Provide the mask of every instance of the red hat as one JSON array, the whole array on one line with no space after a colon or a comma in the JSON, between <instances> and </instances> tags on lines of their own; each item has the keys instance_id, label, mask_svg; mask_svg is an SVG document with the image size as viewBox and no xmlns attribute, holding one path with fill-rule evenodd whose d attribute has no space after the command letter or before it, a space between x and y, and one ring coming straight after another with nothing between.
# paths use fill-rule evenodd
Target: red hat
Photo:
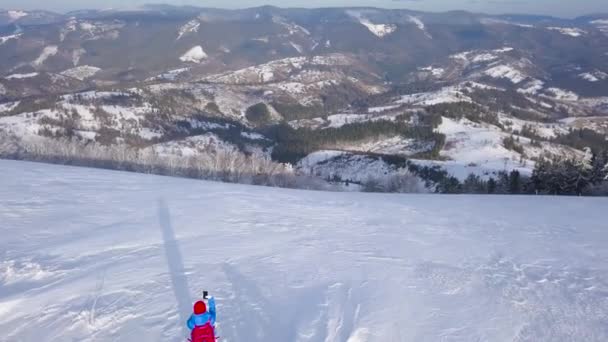
<instances>
[{"instance_id":1,"label":"red hat","mask_svg":"<svg viewBox=\"0 0 608 342\"><path fill-rule=\"evenodd\" d=\"M207 310L206 304L202 301L197 301L194 305L193 310L195 315L199 315L205 313Z\"/></svg>"}]
</instances>

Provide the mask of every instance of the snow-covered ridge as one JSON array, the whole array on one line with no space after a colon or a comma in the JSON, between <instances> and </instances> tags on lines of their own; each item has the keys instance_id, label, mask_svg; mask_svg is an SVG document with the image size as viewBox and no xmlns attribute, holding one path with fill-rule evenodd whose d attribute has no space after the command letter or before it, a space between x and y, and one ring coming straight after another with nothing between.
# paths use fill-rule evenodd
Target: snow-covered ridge
<instances>
[{"instance_id":1,"label":"snow-covered ridge","mask_svg":"<svg viewBox=\"0 0 608 342\"><path fill-rule=\"evenodd\" d=\"M147 101L131 101L135 93L127 92L107 92L89 91L73 94L63 95L55 105L48 109L44 109L33 112L19 112L12 116L0 117L0 131L9 132L26 139L34 139L39 138L41 129L62 134L66 128L60 123L67 119L74 120L76 134L84 139L95 141L101 128L107 128L144 139L152 139L162 135L151 127L147 115L155 114L157 110ZM123 101L115 101L119 96ZM43 120L51 119L51 123Z\"/></svg>"},{"instance_id":2,"label":"snow-covered ridge","mask_svg":"<svg viewBox=\"0 0 608 342\"><path fill-rule=\"evenodd\" d=\"M184 35L186 35L190 33L194 33L198 32L199 29L201 24L197 19L194 19L181 26L178 32L178 35L177 40L181 39Z\"/></svg>"},{"instance_id":3,"label":"snow-covered ridge","mask_svg":"<svg viewBox=\"0 0 608 342\"><path fill-rule=\"evenodd\" d=\"M185 53L180 57L180 60L184 62L200 63L204 60L208 58L208 56L201 46L200 45L192 48Z\"/></svg>"},{"instance_id":4,"label":"snow-covered ridge","mask_svg":"<svg viewBox=\"0 0 608 342\"><path fill-rule=\"evenodd\" d=\"M84 80L93 76L100 71L101 71L101 69L97 67L85 65L81 66L80 66L70 69L61 72L62 75L78 79L79 80Z\"/></svg>"},{"instance_id":5,"label":"snow-covered ridge","mask_svg":"<svg viewBox=\"0 0 608 342\"><path fill-rule=\"evenodd\" d=\"M429 106L444 103L472 102L471 98L462 92L463 88L459 86L448 86L437 91L420 93L401 96L398 101L394 102L397 104L408 104L420 106Z\"/></svg>"},{"instance_id":6,"label":"snow-covered ridge","mask_svg":"<svg viewBox=\"0 0 608 342\"><path fill-rule=\"evenodd\" d=\"M564 35L565 35L573 37L579 37L583 35L587 34L587 32L581 29L577 28L557 27L547 27L548 30L556 31Z\"/></svg>"},{"instance_id":7,"label":"snow-covered ridge","mask_svg":"<svg viewBox=\"0 0 608 342\"><path fill-rule=\"evenodd\" d=\"M494 61L500 58L500 55L515 50L511 47L506 46L501 48L492 50L480 50L466 51L455 54L450 56L450 58L461 61L467 63L482 63Z\"/></svg>"},{"instance_id":8,"label":"snow-covered ridge","mask_svg":"<svg viewBox=\"0 0 608 342\"><path fill-rule=\"evenodd\" d=\"M447 86L435 91L423 92L399 96L392 102L388 103L384 106L368 108L370 112L380 112L395 109L405 104L416 106L430 106L445 103L472 102L473 100L466 94L478 89L505 90L503 89L487 85L472 81L466 81L459 84L451 86Z\"/></svg>"},{"instance_id":9,"label":"snow-covered ridge","mask_svg":"<svg viewBox=\"0 0 608 342\"><path fill-rule=\"evenodd\" d=\"M349 65L353 60L343 54L329 54L331 55L317 56L311 58L305 57L291 57L273 61L263 64L207 77L205 80L216 83L243 84L266 83L281 81L285 81L287 76L296 71L302 71L305 65L316 66L314 65L331 66L336 66ZM315 70L307 70L301 74L293 75L290 80L302 83L312 83L325 80L326 73L321 73Z\"/></svg>"}]
</instances>

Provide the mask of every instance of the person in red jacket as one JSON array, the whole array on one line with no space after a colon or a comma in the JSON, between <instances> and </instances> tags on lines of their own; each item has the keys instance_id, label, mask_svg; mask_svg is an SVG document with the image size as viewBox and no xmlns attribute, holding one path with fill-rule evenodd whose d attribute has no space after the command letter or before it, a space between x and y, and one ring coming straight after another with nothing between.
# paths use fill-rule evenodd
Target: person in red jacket
<instances>
[{"instance_id":1,"label":"person in red jacket","mask_svg":"<svg viewBox=\"0 0 608 342\"><path fill-rule=\"evenodd\" d=\"M215 331L216 312L215 301L213 297L208 299L209 308L207 311L207 304L203 301L197 301L193 307L193 313L187 321L187 325L191 332L190 342L216 342Z\"/></svg>"}]
</instances>

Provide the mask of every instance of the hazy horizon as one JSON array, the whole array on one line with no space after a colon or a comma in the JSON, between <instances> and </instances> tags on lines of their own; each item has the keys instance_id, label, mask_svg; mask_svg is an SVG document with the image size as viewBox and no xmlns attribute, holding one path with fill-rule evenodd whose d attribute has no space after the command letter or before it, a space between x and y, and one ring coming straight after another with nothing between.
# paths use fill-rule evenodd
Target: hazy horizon
<instances>
[{"instance_id":1,"label":"hazy horizon","mask_svg":"<svg viewBox=\"0 0 608 342\"><path fill-rule=\"evenodd\" d=\"M330 0L326 1L316 0L291 0L283 1L271 0L267 1L247 0L234 0L227 5L225 1L213 0L208 1L190 0L159 1L139 0L90 0L86 1L64 0L57 0L50 3L37 0L4 0L0 8L30 10L38 9L59 12L67 12L76 10L91 9L127 8L141 6L147 4L163 4L180 6L186 5L232 9L270 5L285 8L296 7L309 8L332 7L358 7L363 6L393 9L407 9L432 12L441 12L459 10L491 14L507 14L546 15L558 17L569 18L606 12L604 1L594 0L587 0L562 2L553 0L538 0L534 1L518 0L382 0L378 1L362 0Z\"/></svg>"}]
</instances>

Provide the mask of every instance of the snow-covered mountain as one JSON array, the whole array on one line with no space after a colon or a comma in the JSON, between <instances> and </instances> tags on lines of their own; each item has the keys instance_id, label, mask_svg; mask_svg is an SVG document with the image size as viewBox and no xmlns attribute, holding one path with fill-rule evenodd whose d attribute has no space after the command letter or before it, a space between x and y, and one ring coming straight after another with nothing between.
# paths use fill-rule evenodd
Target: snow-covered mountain
<instances>
[{"instance_id":1,"label":"snow-covered mountain","mask_svg":"<svg viewBox=\"0 0 608 342\"><path fill-rule=\"evenodd\" d=\"M558 158L582 159L586 146L597 152L608 149L608 39L602 14L570 20L529 16L493 16L462 12L432 13L366 8L290 9L264 7L241 10L220 10L194 7L148 6L130 10L82 11L61 15L32 11L0 11L0 132L27 140L42 137L80 139L83 144L125 145L143 150L169 150L183 155L176 146L184 146L190 151L204 151L211 141L218 148L227 147L292 164L298 172L348 180L361 169L396 172L404 166L385 163L376 169L378 156L405 158L419 165L442 167L462 181L471 172L487 179L502 171L518 170L529 175L539 160ZM319 155L340 157L310 164ZM296 130L277 134L279 127Z\"/></svg>"},{"instance_id":2,"label":"snow-covered mountain","mask_svg":"<svg viewBox=\"0 0 608 342\"><path fill-rule=\"evenodd\" d=\"M0 235L0 333L5 341L185 341L185 323L193 302L207 289L218 302L218 333L224 341L374 342L397 341L605 341L608 337L604 322L608 311L607 233L600 212L607 205L604 199L581 198L445 196L399 196L371 194L307 192L197 181L117 172L0 160Z\"/></svg>"}]
</instances>

